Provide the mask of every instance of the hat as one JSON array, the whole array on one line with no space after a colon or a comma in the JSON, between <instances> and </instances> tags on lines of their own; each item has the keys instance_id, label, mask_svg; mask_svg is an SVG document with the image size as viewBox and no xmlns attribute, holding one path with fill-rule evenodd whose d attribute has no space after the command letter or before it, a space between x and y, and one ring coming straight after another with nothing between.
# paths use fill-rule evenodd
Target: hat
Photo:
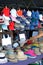
<instances>
[{"instance_id":1,"label":"hat","mask_svg":"<svg viewBox=\"0 0 43 65\"><path fill-rule=\"evenodd\" d=\"M43 46L43 42L40 42L39 45L41 48Z\"/></svg>"},{"instance_id":2,"label":"hat","mask_svg":"<svg viewBox=\"0 0 43 65\"><path fill-rule=\"evenodd\" d=\"M34 50L30 49L27 51L23 53L28 56L30 58L36 58L37 55L35 54Z\"/></svg>"},{"instance_id":3,"label":"hat","mask_svg":"<svg viewBox=\"0 0 43 65\"><path fill-rule=\"evenodd\" d=\"M15 54L13 49L9 50L8 49L7 54L8 60L12 62L17 62L16 55L17 54Z\"/></svg>"},{"instance_id":4,"label":"hat","mask_svg":"<svg viewBox=\"0 0 43 65\"><path fill-rule=\"evenodd\" d=\"M11 62L17 63L16 62L18 61L15 57L14 59L7 59Z\"/></svg>"},{"instance_id":5,"label":"hat","mask_svg":"<svg viewBox=\"0 0 43 65\"><path fill-rule=\"evenodd\" d=\"M24 51L18 50L17 56L16 56L18 60L26 60L27 58L27 56L22 52Z\"/></svg>"},{"instance_id":6,"label":"hat","mask_svg":"<svg viewBox=\"0 0 43 65\"><path fill-rule=\"evenodd\" d=\"M39 43L33 43L32 46L34 46L39 47Z\"/></svg>"},{"instance_id":7,"label":"hat","mask_svg":"<svg viewBox=\"0 0 43 65\"><path fill-rule=\"evenodd\" d=\"M7 58L6 58L4 53L0 52L0 64L7 63L8 59L7 61Z\"/></svg>"},{"instance_id":8,"label":"hat","mask_svg":"<svg viewBox=\"0 0 43 65\"><path fill-rule=\"evenodd\" d=\"M43 53L43 47L40 47L40 52Z\"/></svg>"},{"instance_id":9,"label":"hat","mask_svg":"<svg viewBox=\"0 0 43 65\"><path fill-rule=\"evenodd\" d=\"M41 55L40 49L38 48L34 48L34 50L37 55Z\"/></svg>"}]
</instances>

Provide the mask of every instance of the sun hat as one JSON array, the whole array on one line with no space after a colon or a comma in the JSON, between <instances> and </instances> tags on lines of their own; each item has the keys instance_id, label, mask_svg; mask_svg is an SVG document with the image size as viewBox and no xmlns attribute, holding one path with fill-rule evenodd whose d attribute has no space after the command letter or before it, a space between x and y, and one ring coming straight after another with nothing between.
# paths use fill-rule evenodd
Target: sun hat
<instances>
[{"instance_id":1,"label":"sun hat","mask_svg":"<svg viewBox=\"0 0 43 65\"><path fill-rule=\"evenodd\" d=\"M37 55L41 55L40 48L36 47L38 48L34 48L34 50Z\"/></svg>"},{"instance_id":2,"label":"sun hat","mask_svg":"<svg viewBox=\"0 0 43 65\"><path fill-rule=\"evenodd\" d=\"M18 60L22 60L20 61L25 60L27 59L27 56L23 53L24 52L19 49L17 53L17 56L16 56Z\"/></svg>"},{"instance_id":3,"label":"sun hat","mask_svg":"<svg viewBox=\"0 0 43 65\"><path fill-rule=\"evenodd\" d=\"M8 60L5 55L5 53L1 52L0 53L0 64L7 63L8 61Z\"/></svg>"},{"instance_id":4,"label":"sun hat","mask_svg":"<svg viewBox=\"0 0 43 65\"><path fill-rule=\"evenodd\" d=\"M36 58L37 55L35 54L34 50L30 49L27 51L23 53L25 54L30 58Z\"/></svg>"},{"instance_id":5,"label":"sun hat","mask_svg":"<svg viewBox=\"0 0 43 65\"><path fill-rule=\"evenodd\" d=\"M7 52L7 57L9 61L13 62L17 62L18 60L16 58L16 54L15 54L13 49L8 49Z\"/></svg>"},{"instance_id":6,"label":"sun hat","mask_svg":"<svg viewBox=\"0 0 43 65\"><path fill-rule=\"evenodd\" d=\"M7 51L6 55L9 61L13 62L17 62L16 55L12 47L12 45L8 45L7 47Z\"/></svg>"},{"instance_id":7,"label":"sun hat","mask_svg":"<svg viewBox=\"0 0 43 65\"><path fill-rule=\"evenodd\" d=\"M39 46L42 47L43 46L43 42L39 42Z\"/></svg>"},{"instance_id":8,"label":"sun hat","mask_svg":"<svg viewBox=\"0 0 43 65\"><path fill-rule=\"evenodd\" d=\"M43 47L40 47L40 52L43 53Z\"/></svg>"}]
</instances>

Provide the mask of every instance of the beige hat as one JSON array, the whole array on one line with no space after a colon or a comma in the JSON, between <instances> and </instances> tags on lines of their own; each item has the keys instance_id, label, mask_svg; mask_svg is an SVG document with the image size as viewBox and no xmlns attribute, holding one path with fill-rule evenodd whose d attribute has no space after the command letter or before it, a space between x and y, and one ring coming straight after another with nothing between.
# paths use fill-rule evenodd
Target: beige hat
<instances>
[{"instance_id":1,"label":"beige hat","mask_svg":"<svg viewBox=\"0 0 43 65\"><path fill-rule=\"evenodd\" d=\"M40 42L39 45L41 48L43 46L43 42Z\"/></svg>"},{"instance_id":2,"label":"beige hat","mask_svg":"<svg viewBox=\"0 0 43 65\"><path fill-rule=\"evenodd\" d=\"M43 53L43 47L40 47L40 52Z\"/></svg>"},{"instance_id":3,"label":"beige hat","mask_svg":"<svg viewBox=\"0 0 43 65\"><path fill-rule=\"evenodd\" d=\"M9 49L7 56L9 61L13 62L17 62L19 60L16 59L16 55L13 50L12 48L10 51Z\"/></svg>"},{"instance_id":4,"label":"beige hat","mask_svg":"<svg viewBox=\"0 0 43 65\"><path fill-rule=\"evenodd\" d=\"M18 60L26 60L27 58L27 56L22 52L24 51L18 50L17 56L16 56Z\"/></svg>"},{"instance_id":5,"label":"beige hat","mask_svg":"<svg viewBox=\"0 0 43 65\"><path fill-rule=\"evenodd\" d=\"M14 59L7 59L11 62L17 63L16 62L18 61L15 57Z\"/></svg>"},{"instance_id":6,"label":"beige hat","mask_svg":"<svg viewBox=\"0 0 43 65\"><path fill-rule=\"evenodd\" d=\"M41 55L41 51L40 53L39 48L34 48L34 50L37 55Z\"/></svg>"}]
</instances>

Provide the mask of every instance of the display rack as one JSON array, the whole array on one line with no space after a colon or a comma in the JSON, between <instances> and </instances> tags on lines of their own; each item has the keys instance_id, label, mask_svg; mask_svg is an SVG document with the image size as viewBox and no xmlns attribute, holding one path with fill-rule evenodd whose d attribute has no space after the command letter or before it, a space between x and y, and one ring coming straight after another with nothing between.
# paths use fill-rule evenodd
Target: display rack
<instances>
[{"instance_id":1,"label":"display rack","mask_svg":"<svg viewBox=\"0 0 43 65\"><path fill-rule=\"evenodd\" d=\"M39 55L36 58L28 58L27 60L24 61L18 61L17 63L14 63L14 62L8 62L4 64L3 65L27 65L33 63L42 59L43 58L43 54ZM4 30L3 32L0 32L0 34L1 34L0 39L2 38L2 35L3 33L10 34L12 38L14 37L12 35L13 35L12 31L5 32ZM39 29L37 29L38 31ZM43 29L43 28L42 28ZM2 64L1 65L2 65Z\"/></svg>"}]
</instances>

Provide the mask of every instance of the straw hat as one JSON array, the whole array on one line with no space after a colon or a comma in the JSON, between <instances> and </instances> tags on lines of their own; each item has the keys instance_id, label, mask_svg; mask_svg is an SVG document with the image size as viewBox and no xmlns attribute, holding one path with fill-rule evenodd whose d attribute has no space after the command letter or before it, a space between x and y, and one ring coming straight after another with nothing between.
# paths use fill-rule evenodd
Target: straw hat
<instances>
[{"instance_id":1,"label":"straw hat","mask_svg":"<svg viewBox=\"0 0 43 65\"><path fill-rule=\"evenodd\" d=\"M37 55L41 55L40 49L38 48L34 48L34 50Z\"/></svg>"},{"instance_id":2,"label":"straw hat","mask_svg":"<svg viewBox=\"0 0 43 65\"><path fill-rule=\"evenodd\" d=\"M8 60L12 62L17 62L16 55L17 54L15 54L13 49L9 50L8 49L7 54Z\"/></svg>"},{"instance_id":3,"label":"straw hat","mask_svg":"<svg viewBox=\"0 0 43 65\"><path fill-rule=\"evenodd\" d=\"M7 59L11 62L12 62L16 63L18 61L15 57L15 59Z\"/></svg>"},{"instance_id":4,"label":"straw hat","mask_svg":"<svg viewBox=\"0 0 43 65\"><path fill-rule=\"evenodd\" d=\"M16 58L17 57L18 60L26 60L27 58L26 54L25 56L23 52L23 50L22 52L19 48Z\"/></svg>"},{"instance_id":5,"label":"straw hat","mask_svg":"<svg viewBox=\"0 0 43 65\"><path fill-rule=\"evenodd\" d=\"M39 45L41 48L43 46L43 42L40 42Z\"/></svg>"},{"instance_id":6,"label":"straw hat","mask_svg":"<svg viewBox=\"0 0 43 65\"><path fill-rule=\"evenodd\" d=\"M43 47L40 47L40 52L43 53Z\"/></svg>"}]
</instances>

